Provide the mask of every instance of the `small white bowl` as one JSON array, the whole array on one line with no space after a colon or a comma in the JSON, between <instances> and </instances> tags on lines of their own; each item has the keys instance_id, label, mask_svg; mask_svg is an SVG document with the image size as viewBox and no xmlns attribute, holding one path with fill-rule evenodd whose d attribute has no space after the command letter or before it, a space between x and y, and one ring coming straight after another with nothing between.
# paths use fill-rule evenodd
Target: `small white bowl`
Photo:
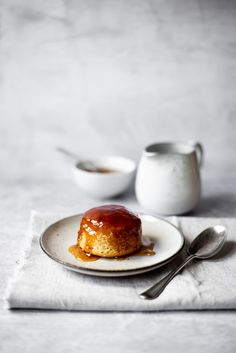
<instances>
[{"instance_id":1,"label":"small white bowl","mask_svg":"<svg viewBox=\"0 0 236 353\"><path fill-rule=\"evenodd\" d=\"M79 187L85 192L91 196L99 199L103 199L115 196L120 194L126 190L134 179L136 168L136 164L131 160L123 157L117 156L106 156L102 157L99 157L95 159L90 159L88 160L94 164L96 168L105 168L110 169L115 171L111 173L91 172L84 169L87 161L81 161L75 164L73 170L76 182Z\"/></svg>"}]
</instances>

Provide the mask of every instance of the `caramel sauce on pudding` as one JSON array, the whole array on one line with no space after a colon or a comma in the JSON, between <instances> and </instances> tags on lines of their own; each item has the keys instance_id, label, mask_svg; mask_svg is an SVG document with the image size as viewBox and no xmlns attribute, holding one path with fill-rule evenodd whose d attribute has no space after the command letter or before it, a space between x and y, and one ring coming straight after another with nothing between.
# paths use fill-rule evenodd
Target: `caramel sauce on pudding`
<instances>
[{"instance_id":1,"label":"caramel sauce on pudding","mask_svg":"<svg viewBox=\"0 0 236 353\"><path fill-rule=\"evenodd\" d=\"M141 221L139 217L124 207L119 205L105 205L90 209L83 215L78 233L77 243L87 253L103 257L109 257L113 258L130 254L139 249L141 245L141 236L142 232L141 225Z\"/></svg>"},{"instance_id":2,"label":"caramel sauce on pudding","mask_svg":"<svg viewBox=\"0 0 236 353\"><path fill-rule=\"evenodd\" d=\"M95 207L85 212L82 219L82 223L85 222L89 222L91 227L93 227L95 231L97 228L110 227L122 228L124 231L124 227L129 229L135 227L139 227L141 224L141 220L133 213L128 210L124 207L119 205L102 205L104 206Z\"/></svg>"},{"instance_id":3,"label":"caramel sauce on pudding","mask_svg":"<svg viewBox=\"0 0 236 353\"><path fill-rule=\"evenodd\" d=\"M95 261L101 258L100 256L92 255L85 253L77 244L72 246L68 249L71 254L78 260L82 261L83 262L90 262ZM140 249L136 252L130 255L126 256L117 257L111 258L109 259L120 260L124 260L130 257L135 256L153 256L157 253L153 250L154 248L154 243L150 243L149 245L144 245L142 244Z\"/></svg>"},{"instance_id":4,"label":"caramel sauce on pudding","mask_svg":"<svg viewBox=\"0 0 236 353\"><path fill-rule=\"evenodd\" d=\"M105 205L103 206L93 208L85 212L80 223L80 228L78 232L77 243L69 248L70 253L77 259L81 261L95 261L101 257L102 258L119 259L130 256L150 256L155 255L154 247L154 243L146 239L142 239L142 230L141 221L139 217L122 206L116 205Z\"/></svg>"}]
</instances>

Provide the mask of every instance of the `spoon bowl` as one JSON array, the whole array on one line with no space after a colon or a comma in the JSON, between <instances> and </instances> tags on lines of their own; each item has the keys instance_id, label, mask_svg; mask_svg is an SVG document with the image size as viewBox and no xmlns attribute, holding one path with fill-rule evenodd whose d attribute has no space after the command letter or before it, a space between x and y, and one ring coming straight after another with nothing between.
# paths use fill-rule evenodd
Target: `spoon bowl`
<instances>
[{"instance_id":1,"label":"spoon bowl","mask_svg":"<svg viewBox=\"0 0 236 353\"><path fill-rule=\"evenodd\" d=\"M203 231L193 240L188 249L188 254L190 255L194 255L196 259L201 259L203 260L212 257L218 253L223 246L226 239L226 230L224 226L220 225L216 225L216 226L208 228Z\"/></svg>"}]
</instances>

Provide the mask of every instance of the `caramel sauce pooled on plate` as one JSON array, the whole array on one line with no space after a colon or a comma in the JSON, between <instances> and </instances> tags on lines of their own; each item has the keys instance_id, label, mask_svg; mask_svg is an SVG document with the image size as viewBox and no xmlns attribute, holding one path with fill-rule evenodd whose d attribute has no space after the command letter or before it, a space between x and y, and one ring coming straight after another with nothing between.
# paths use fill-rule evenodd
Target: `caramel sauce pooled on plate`
<instances>
[{"instance_id":1,"label":"caramel sauce pooled on plate","mask_svg":"<svg viewBox=\"0 0 236 353\"><path fill-rule=\"evenodd\" d=\"M130 257L135 256L153 256L157 253L153 250L155 244L153 243L151 243L147 245L142 244L140 248L140 249L135 252L131 254L126 256L116 257L115 260L124 260Z\"/></svg>"},{"instance_id":2,"label":"caramel sauce pooled on plate","mask_svg":"<svg viewBox=\"0 0 236 353\"><path fill-rule=\"evenodd\" d=\"M91 262L100 259L100 257L98 256L88 254L84 252L77 244L72 246L68 249L71 254L77 259L84 262ZM132 254L125 256L118 257L112 258L106 258L110 260L112 259L119 260L124 260L132 256L153 256L157 253L154 250L154 243L151 243L147 245L142 244L139 250Z\"/></svg>"},{"instance_id":3,"label":"caramel sauce pooled on plate","mask_svg":"<svg viewBox=\"0 0 236 353\"><path fill-rule=\"evenodd\" d=\"M154 250L154 246L155 244L153 243L151 243L147 245L142 244L139 250L136 252L130 255L135 256L153 256L157 253Z\"/></svg>"},{"instance_id":4,"label":"caramel sauce pooled on plate","mask_svg":"<svg viewBox=\"0 0 236 353\"><path fill-rule=\"evenodd\" d=\"M85 253L77 244L72 246L68 249L71 254L77 259L84 262L90 262L98 260L101 257L93 255L92 255Z\"/></svg>"}]
</instances>

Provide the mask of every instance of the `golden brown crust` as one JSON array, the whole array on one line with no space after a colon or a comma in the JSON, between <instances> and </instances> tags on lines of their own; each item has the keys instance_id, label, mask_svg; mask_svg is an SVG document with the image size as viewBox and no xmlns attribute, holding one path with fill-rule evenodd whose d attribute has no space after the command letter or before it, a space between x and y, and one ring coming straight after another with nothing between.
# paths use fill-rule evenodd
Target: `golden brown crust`
<instances>
[{"instance_id":1,"label":"golden brown crust","mask_svg":"<svg viewBox=\"0 0 236 353\"><path fill-rule=\"evenodd\" d=\"M130 254L139 249L141 245L141 220L135 215L124 207L116 205L107 205L98 207L88 210L83 216L78 234L78 244L85 252L103 257L117 257Z\"/></svg>"}]
</instances>

